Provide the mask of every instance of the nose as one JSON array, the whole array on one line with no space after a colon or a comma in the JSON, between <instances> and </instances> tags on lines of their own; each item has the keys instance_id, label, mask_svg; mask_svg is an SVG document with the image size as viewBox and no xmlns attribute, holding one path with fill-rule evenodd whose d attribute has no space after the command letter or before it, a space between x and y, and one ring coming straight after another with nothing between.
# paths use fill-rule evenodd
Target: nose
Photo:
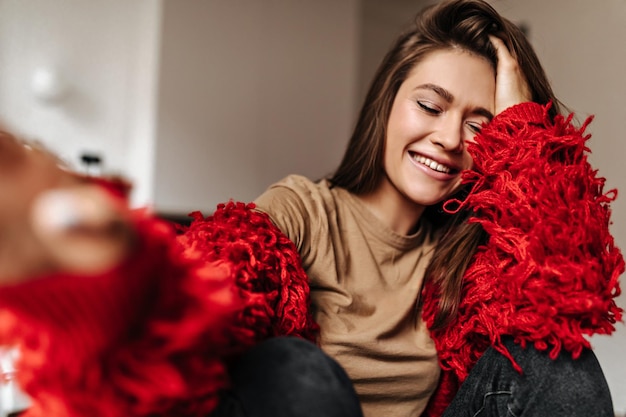
<instances>
[{"instance_id":1,"label":"nose","mask_svg":"<svg viewBox=\"0 0 626 417\"><path fill-rule=\"evenodd\" d=\"M436 132L431 137L431 142L449 152L453 152L457 153L463 151L464 144L462 122L449 119L447 120L442 120Z\"/></svg>"}]
</instances>

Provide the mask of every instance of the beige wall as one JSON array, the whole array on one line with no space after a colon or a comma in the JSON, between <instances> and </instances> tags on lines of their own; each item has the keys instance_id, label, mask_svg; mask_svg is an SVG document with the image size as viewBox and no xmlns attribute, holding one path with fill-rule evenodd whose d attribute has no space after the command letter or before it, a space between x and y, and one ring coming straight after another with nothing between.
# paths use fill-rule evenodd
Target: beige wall
<instances>
[{"instance_id":1,"label":"beige wall","mask_svg":"<svg viewBox=\"0 0 626 417\"><path fill-rule=\"evenodd\" d=\"M165 1L164 5L156 143L155 203L160 211L184 213L194 209L212 211L216 204L230 198L251 201L270 184L291 173L297 172L315 178L328 174L338 163L346 143L354 116L357 63L358 0L304 2L288 0L271 0L260 2L256 0L216 0L208 2Z\"/></svg>"},{"instance_id":2,"label":"beige wall","mask_svg":"<svg viewBox=\"0 0 626 417\"><path fill-rule=\"evenodd\" d=\"M432 2L434 0L395 0L391 1L369 0L361 0L359 46L359 64L357 80L358 84L358 96L359 104L365 96L371 80L380 62L402 29L412 21L414 16L421 7Z\"/></svg>"}]
</instances>

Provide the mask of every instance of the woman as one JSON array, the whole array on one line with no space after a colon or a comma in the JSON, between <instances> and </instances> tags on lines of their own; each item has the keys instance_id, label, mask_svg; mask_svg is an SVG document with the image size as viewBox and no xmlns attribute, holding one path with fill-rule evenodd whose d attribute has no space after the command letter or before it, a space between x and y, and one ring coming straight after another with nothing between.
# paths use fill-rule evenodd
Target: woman
<instances>
[{"instance_id":1,"label":"woman","mask_svg":"<svg viewBox=\"0 0 626 417\"><path fill-rule=\"evenodd\" d=\"M227 204L205 219L200 217L175 240L156 220L125 212L98 189L84 184L72 191L73 205L40 191L79 180L59 172L32 180L36 167L12 169L12 184L29 184L32 195L18 200L12 213L31 238L23 246L39 248L32 261L16 262L3 279L55 275L4 288L0 296L12 321L0 333L22 344L25 387L35 399L34 415L54 409L57 415L82 416L97 405L101 415L308 415L365 416L468 415L612 415L611 399L604 377L584 335L611 332L621 313L612 299L620 292L617 280L625 266L608 233L608 203L613 199L584 159L584 133L564 119L537 58L521 32L481 0L450 0L426 9L387 54L373 82L341 165L331 178L316 183L294 175L269 188L252 206ZM69 331L55 328L54 320L42 318L52 310L58 320L74 319ZM49 211L61 205L63 215L51 233ZM62 302L52 308L31 295L40 292ZM6 148L23 155L25 162L41 160L31 153L6 144ZM291 334L317 340L322 349L296 338L272 337ZM116 299L116 317L98 298ZM30 228L23 214L34 205L34 227ZM35 333L12 324L25 317ZM64 330L72 341L58 342ZM89 243L91 259L81 256ZM56 358L54 364L40 361L40 357ZM62 372L69 383L53 379ZM579 240L570 245L573 230Z\"/></svg>"}]
</instances>

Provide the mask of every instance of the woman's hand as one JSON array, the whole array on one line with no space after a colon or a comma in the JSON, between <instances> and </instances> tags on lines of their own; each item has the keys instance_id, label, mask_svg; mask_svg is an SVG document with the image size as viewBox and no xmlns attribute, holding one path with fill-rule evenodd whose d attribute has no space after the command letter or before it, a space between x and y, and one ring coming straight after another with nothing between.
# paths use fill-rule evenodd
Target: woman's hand
<instances>
[{"instance_id":1,"label":"woman's hand","mask_svg":"<svg viewBox=\"0 0 626 417\"><path fill-rule=\"evenodd\" d=\"M22 281L39 275L63 271L81 274L95 273L118 264L132 249L134 237L126 206L102 187L91 183L83 177L60 168L57 158L47 152L24 145L8 133L0 132L0 284Z\"/></svg>"},{"instance_id":2,"label":"woman's hand","mask_svg":"<svg viewBox=\"0 0 626 417\"><path fill-rule=\"evenodd\" d=\"M524 102L532 101L532 95L528 83L517 62L512 56L502 40L494 36L489 37L497 52L498 62L496 73L496 86L495 109L496 115L509 107Z\"/></svg>"}]
</instances>

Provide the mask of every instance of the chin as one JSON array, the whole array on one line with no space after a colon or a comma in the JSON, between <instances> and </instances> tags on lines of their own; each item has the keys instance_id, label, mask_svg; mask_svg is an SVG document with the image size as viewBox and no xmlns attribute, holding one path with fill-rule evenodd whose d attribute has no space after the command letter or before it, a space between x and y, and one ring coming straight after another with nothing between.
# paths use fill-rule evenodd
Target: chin
<instances>
[{"instance_id":1,"label":"chin","mask_svg":"<svg viewBox=\"0 0 626 417\"><path fill-rule=\"evenodd\" d=\"M435 192L429 191L423 190L414 190L409 194L409 198L416 204L426 207L436 205L454 196L454 192Z\"/></svg>"}]
</instances>

